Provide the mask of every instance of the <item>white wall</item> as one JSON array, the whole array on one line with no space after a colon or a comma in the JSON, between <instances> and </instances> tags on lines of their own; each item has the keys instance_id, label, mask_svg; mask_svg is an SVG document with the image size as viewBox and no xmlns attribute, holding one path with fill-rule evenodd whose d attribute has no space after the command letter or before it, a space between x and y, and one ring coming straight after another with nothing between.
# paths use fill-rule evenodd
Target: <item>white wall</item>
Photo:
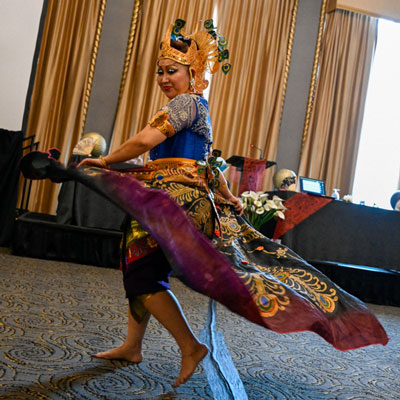
<instances>
[{"instance_id":1,"label":"white wall","mask_svg":"<svg viewBox=\"0 0 400 400\"><path fill-rule=\"evenodd\" d=\"M20 130L22 126L25 103L29 82L41 15L43 4L43 0L0 0L0 128L11 130Z\"/></svg>"}]
</instances>

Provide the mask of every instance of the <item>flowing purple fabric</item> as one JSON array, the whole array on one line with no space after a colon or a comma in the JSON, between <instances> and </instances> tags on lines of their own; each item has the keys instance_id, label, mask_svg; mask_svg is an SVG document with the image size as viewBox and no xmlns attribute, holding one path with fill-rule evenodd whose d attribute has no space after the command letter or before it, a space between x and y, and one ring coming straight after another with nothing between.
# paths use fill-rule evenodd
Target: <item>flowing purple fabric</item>
<instances>
[{"instance_id":1,"label":"flowing purple fabric","mask_svg":"<svg viewBox=\"0 0 400 400\"><path fill-rule=\"evenodd\" d=\"M138 221L156 240L164 251L171 259L186 285L195 290L216 300L234 312L246 318L250 321L279 333L286 333L300 331L314 331L339 350L348 350L373 344L386 344L389 339L379 322L363 303L347 294L351 300L342 313L328 316L314 305L291 288L287 286L285 295L291 304L271 317L262 317L253 297L245 284L241 279L230 261L198 230L182 208L163 190L147 188L139 181L131 175L120 172L90 168L64 168L50 157L49 166L40 165L46 172L31 173L29 159L21 168L25 176L36 178L46 175L56 182L65 179L75 179L107 197Z\"/></svg>"}]
</instances>

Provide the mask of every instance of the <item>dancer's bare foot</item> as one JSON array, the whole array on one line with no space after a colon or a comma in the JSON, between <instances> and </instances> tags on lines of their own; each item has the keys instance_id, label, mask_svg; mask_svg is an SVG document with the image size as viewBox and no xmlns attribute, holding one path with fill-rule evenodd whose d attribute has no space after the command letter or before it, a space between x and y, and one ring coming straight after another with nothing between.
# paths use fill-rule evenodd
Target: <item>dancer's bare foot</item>
<instances>
[{"instance_id":1,"label":"dancer's bare foot","mask_svg":"<svg viewBox=\"0 0 400 400\"><path fill-rule=\"evenodd\" d=\"M109 350L105 352L100 352L94 355L94 357L110 360L123 360L135 363L138 363L142 361L143 357L140 349L123 344L116 348Z\"/></svg>"},{"instance_id":2,"label":"dancer's bare foot","mask_svg":"<svg viewBox=\"0 0 400 400\"><path fill-rule=\"evenodd\" d=\"M195 350L190 354L186 355L182 354L181 367L180 373L173 386L176 387L184 383L191 377L200 361L206 356L208 352L208 348L204 345L199 342Z\"/></svg>"}]
</instances>

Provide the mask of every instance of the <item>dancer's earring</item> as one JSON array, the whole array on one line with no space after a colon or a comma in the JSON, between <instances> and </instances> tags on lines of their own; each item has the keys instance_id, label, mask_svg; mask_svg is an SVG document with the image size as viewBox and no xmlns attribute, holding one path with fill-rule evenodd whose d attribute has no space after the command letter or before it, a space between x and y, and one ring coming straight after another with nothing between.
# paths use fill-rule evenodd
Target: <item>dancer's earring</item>
<instances>
[{"instance_id":1,"label":"dancer's earring","mask_svg":"<svg viewBox=\"0 0 400 400\"><path fill-rule=\"evenodd\" d=\"M190 93L196 93L195 86L195 81L193 72L194 72L190 67L189 69L189 79L190 79L189 83L189 87Z\"/></svg>"}]
</instances>

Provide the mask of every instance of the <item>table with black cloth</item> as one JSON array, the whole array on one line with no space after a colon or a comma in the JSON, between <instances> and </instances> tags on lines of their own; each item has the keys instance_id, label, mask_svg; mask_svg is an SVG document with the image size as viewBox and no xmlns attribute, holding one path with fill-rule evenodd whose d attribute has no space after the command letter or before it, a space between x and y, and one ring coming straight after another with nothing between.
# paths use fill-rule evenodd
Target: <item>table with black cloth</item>
<instances>
[{"instance_id":1,"label":"table with black cloth","mask_svg":"<svg viewBox=\"0 0 400 400\"><path fill-rule=\"evenodd\" d=\"M120 231L125 214L120 208L115 205L109 200L101 196L92 190L81 184L74 181L70 181L62 184L58 198L57 217L57 223L72 225L80 227L95 228ZM68 163L69 165L76 164L88 156L72 155ZM130 164L117 166L123 168L133 167Z\"/></svg>"},{"instance_id":2,"label":"table with black cloth","mask_svg":"<svg viewBox=\"0 0 400 400\"><path fill-rule=\"evenodd\" d=\"M0 212L0 246L8 246L12 238L12 234L16 213L17 198L18 194L19 170L19 162L22 156L23 131L12 131L4 129L0 129Z\"/></svg>"},{"instance_id":3,"label":"table with black cloth","mask_svg":"<svg viewBox=\"0 0 400 400\"><path fill-rule=\"evenodd\" d=\"M13 254L30 257L52 259L104 267L119 268L120 259L119 250L122 234L122 224L126 214L113 203L80 183L73 181L63 182L60 189L56 216L29 212L19 216L16 226L16 232L12 247ZM72 155L68 163L70 165L78 163L87 156ZM112 165L117 168L133 168L131 163Z\"/></svg>"},{"instance_id":4,"label":"table with black cloth","mask_svg":"<svg viewBox=\"0 0 400 400\"><path fill-rule=\"evenodd\" d=\"M280 238L282 243L289 247L305 259L373 267L383 269L400 271L400 212L344 202L345 201L332 200L288 231ZM314 196L290 191L278 191L274 192L268 192L271 197L275 194L285 200L295 196ZM271 238L276 227L276 221L265 224L260 231Z\"/></svg>"}]
</instances>

